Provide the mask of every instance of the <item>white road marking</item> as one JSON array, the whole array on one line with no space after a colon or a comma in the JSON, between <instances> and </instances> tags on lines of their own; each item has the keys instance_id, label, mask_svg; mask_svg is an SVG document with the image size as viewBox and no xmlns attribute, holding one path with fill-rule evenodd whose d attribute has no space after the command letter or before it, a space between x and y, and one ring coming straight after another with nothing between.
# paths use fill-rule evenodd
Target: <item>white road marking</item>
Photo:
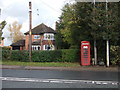
<instances>
[{"instance_id":1,"label":"white road marking","mask_svg":"<svg viewBox=\"0 0 120 90\"><path fill-rule=\"evenodd\" d=\"M66 81L68 82L63 82L66 83L76 83L74 82L70 82Z\"/></svg>"},{"instance_id":2,"label":"white road marking","mask_svg":"<svg viewBox=\"0 0 120 90\"><path fill-rule=\"evenodd\" d=\"M103 83L97 82L95 83L99 85Z\"/></svg>"},{"instance_id":3,"label":"white road marking","mask_svg":"<svg viewBox=\"0 0 120 90\"><path fill-rule=\"evenodd\" d=\"M60 83L60 81L51 81L49 82L56 83Z\"/></svg>"},{"instance_id":4,"label":"white road marking","mask_svg":"<svg viewBox=\"0 0 120 90\"><path fill-rule=\"evenodd\" d=\"M46 80L42 80L44 81L40 81L43 82L50 82Z\"/></svg>"},{"instance_id":5,"label":"white road marking","mask_svg":"<svg viewBox=\"0 0 120 90\"><path fill-rule=\"evenodd\" d=\"M106 85L108 83L104 82L102 84Z\"/></svg>"},{"instance_id":6,"label":"white road marking","mask_svg":"<svg viewBox=\"0 0 120 90\"><path fill-rule=\"evenodd\" d=\"M33 78L24 78L10 77L0 77L0 80L7 81L17 81L30 82L38 82L51 83L88 83L100 85L108 85L106 84L118 85L119 83L115 81L100 81L86 80L72 80L58 79L47 79Z\"/></svg>"},{"instance_id":7,"label":"white road marking","mask_svg":"<svg viewBox=\"0 0 120 90\"><path fill-rule=\"evenodd\" d=\"M93 84L96 82L92 81Z\"/></svg>"}]
</instances>

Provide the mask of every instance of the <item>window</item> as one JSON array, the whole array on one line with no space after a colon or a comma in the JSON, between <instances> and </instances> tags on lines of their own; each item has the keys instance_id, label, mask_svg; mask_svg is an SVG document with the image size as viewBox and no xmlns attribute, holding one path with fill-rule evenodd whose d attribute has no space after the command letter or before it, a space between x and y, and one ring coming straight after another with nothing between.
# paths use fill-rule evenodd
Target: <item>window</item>
<instances>
[{"instance_id":1,"label":"window","mask_svg":"<svg viewBox=\"0 0 120 90\"><path fill-rule=\"evenodd\" d=\"M54 50L54 45L44 45L44 50Z\"/></svg>"},{"instance_id":2,"label":"window","mask_svg":"<svg viewBox=\"0 0 120 90\"><path fill-rule=\"evenodd\" d=\"M40 39L40 35L34 35L34 39Z\"/></svg>"},{"instance_id":3,"label":"window","mask_svg":"<svg viewBox=\"0 0 120 90\"><path fill-rule=\"evenodd\" d=\"M32 50L40 50L40 45L32 45Z\"/></svg>"},{"instance_id":4,"label":"window","mask_svg":"<svg viewBox=\"0 0 120 90\"><path fill-rule=\"evenodd\" d=\"M54 34L50 33L45 33L44 36L44 40L54 40Z\"/></svg>"}]
</instances>

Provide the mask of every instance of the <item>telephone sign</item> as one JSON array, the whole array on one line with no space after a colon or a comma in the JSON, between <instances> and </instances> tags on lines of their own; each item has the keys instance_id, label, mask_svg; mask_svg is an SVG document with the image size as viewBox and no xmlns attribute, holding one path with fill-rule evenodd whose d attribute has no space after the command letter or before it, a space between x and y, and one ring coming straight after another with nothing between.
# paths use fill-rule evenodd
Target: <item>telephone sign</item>
<instances>
[{"instance_id":1,"label":"telephone sign","mask_svg":"<svg viewBox=\"0 0 120 90\"><path fill-rule=\"evenodd\" d=\"M81 44L81 65L90 65L90 42L88 41L82 41Z\"/></svg>"}]
</instances>

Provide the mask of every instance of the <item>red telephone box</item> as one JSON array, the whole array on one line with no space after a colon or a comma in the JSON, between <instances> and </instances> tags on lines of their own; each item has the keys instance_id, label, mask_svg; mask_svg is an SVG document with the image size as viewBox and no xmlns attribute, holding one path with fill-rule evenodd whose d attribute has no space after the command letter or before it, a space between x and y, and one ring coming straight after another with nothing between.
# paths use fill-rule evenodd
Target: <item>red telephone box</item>
<instances>
[{"instance_id":1,"label":"red telephone box","mask_svg":"<svg viewBox=\"0 0 120 90\"><path fill-rule=\"evenodd\" d=\"M86 65L90 65L90 42L88 41L82 41L81 44L81 65L84 65L82 66Z\"/></svg>"}]
</instances>

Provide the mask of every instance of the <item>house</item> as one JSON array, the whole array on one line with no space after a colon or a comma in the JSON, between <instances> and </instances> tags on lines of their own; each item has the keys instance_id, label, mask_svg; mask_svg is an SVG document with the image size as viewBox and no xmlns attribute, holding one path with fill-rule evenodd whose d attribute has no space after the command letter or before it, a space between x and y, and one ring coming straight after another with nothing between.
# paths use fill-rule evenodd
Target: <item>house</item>
<instances>
[{"instance_id":1,"label":"house","mask_svg":"<svg viewBox=\"0 0 120 90\"><path fill-rule=\"evenodd\" d=\"M3 47L4 45L4 38L3 36L1 41L0 39L0 47Z\"/></svg>"},{"instance_id":2,"label":"house","mask_svg":"<svg viewBox=\"0 0 120 90\"><path fill-rule=\"evenodd\" d=\"M54 30L51 28L42 23L42 24L39 25L32 29L32 50L54 50L55 48L55 38L54 37L56 33L55 30ZM12 44L11 43L12 49L13 50L29 50L29 31L23 34L25 34L25 40L20 40Z\"/></svg>"},{"instance_id":3,"label":"house","mask_svg":"<svg viewBox=\"0 0 120 90\"><path fill-rule=\"evenodd\" d=\"M10 49L15 50L25 50L25 40L20 40L16 42L9 46L13 47Z\"/></svg>"}]
</instances>

